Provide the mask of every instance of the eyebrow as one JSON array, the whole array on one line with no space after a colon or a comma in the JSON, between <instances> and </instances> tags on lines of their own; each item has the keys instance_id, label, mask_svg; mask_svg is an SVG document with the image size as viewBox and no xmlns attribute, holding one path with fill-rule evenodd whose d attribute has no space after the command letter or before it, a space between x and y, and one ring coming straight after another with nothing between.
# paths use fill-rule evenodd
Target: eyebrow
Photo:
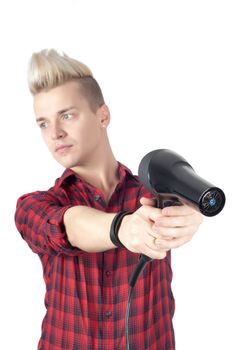
<instances>
[{"instance_id":1,"label":"eyebrow","mask_svg":"<svg viewBox=\"0 0 232 350\"><path fill-rule=\"evenodd\" d=\"M66 108L61 110L57 112L57 116L61 115L71 110L77 108L73 106ZM44 117L38 117L40 118L36 118L36 121L37 123L48 119Z\"/></svg>"}]
</instances>

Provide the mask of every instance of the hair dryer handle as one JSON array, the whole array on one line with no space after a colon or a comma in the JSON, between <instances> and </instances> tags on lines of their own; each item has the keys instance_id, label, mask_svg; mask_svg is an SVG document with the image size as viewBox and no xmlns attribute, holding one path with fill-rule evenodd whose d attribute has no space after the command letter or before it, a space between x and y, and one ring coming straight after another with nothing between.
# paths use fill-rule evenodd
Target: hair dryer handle
<instances>
[{"instance_id":1,"label":"hair dryer handle","mask_svg":"<svg viewBox=\"0 0 232 350\"><path fill-rule=\"evenodd\" d=\"M161 195L157 195L156 200L156 206L157 208L162 209L166 207L169 207L177 205L182 205L182 204L177 197L171 196ZM141 260L145 263L152 260L150 257L144 254L141 254L140 256L140 260Z\"/></svg>"}]
</instances>

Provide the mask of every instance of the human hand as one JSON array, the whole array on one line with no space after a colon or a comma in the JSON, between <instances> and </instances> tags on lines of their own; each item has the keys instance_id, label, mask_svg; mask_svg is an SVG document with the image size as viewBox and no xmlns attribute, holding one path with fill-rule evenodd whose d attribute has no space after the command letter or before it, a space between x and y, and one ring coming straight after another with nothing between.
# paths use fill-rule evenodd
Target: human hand
<instances>
[{"instance_id":1,"label":"human hand","mask_svg":"<svg viewBox=\"0 0 232 350\"><path fill-rule=\"evenodd\" d=\"M167 250L159 247L155 245L155 240L160 237L159 235L154 232L154 224L157 219L162 215L162 210L154 207L154 201L148 200L145 197L141 203L143 205L137 210L133 214L125 216L122 221L118 234L118 236L123 245L129 250L136 253L143 254L153 259L162 259L166 257Z\"/></svg>"},{"instance_id":2,"label":"human hand","mask_svg":"<svg viewBox=\"0 0 232 350\"><path fill-rule=\"evenodd\" d=\"M143 197L140 201L142 205L137 211L130 215L124 217L119 232L119 238L126 248L133 252L141 253L150 257L153 259L162 259L166 256L166 252L171 249L179 247L191 240L203 220L203 215L187 205L167 207L163 209L154 208L154 200Z\"/></svg>"},{"instance_id":3,"label":"human hand","mask_svg":"<svg viewBox=\"0 0 232 350\"><path fill-rule=\"evenodd\" d=\"M191 207L185 204L181 206L173 206L162 209L162 215L156 219L152 227L154 233L159 236L155 241L155 245L160 249L168 250L179 247L190 241L198 229L203 220L203 215L198 212Z\"/></svg>"}]
</instances>

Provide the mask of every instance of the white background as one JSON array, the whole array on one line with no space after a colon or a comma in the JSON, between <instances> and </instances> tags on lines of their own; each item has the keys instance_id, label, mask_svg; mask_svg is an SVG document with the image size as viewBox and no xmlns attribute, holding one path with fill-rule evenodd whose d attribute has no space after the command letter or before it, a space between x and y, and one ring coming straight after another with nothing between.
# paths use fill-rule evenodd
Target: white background
<instances>
[{"instance_id":1,"label":"white background","mask_svg":"<svg viewBox=\"0 0 232 350\"><path fill-rule=\"evenodd\" d=\"M1 242L0 267L1 271L0 304L1 329L0 348L6 350L20 349L27 350L36 349L40 333L41 322L45 312L43 301L45 291L42 276L42 270L38 257L31 252L16 230L14 223L14 215L16 200L21 194L50 187L63 170L51 157L43 143L34 121L31 97L27 89L26 78L27 63L32 52L51 47L60 49L84 62L90 67L101 86L112 116L109 134L116 157L136 173L139 162L146 153L156 148L170 148L185 157L200 175L224 190L227 197L226 207L221 214L213 218L207 218L192 242L173 252L173 291L176 298L176 311L174 319L177 346L177 350L205 350L232 349L231 330L232 297L231 276L231 155L232 139L230 122L232 111L231 103L232 81L232 12L231 1L220 0L170 1L121 1L98 0L8 1L0 4L0 19L1 53L0 59L1 119L1 206L0 210L1 224Z\"/></svg>"}]
</instances>

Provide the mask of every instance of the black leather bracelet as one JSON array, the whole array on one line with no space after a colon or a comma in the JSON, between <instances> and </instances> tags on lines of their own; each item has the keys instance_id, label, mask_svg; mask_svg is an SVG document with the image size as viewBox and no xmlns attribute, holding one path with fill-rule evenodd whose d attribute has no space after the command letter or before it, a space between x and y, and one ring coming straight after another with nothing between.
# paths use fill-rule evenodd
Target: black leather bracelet
<instances>
[{"instance_id":1,"label":"black leather bracelet","mask_svg":"<svg viewBox=\"0 0 232 350\"><path fill-rule=\"evenodd\" d=\"M124 216L132 214L132 212L128 211L121 211L123 212L119 212L114 218L111 224L110 231L110 238L113 244L118 247L124 247L124 246L121 242L118 237L118 233L122 220Z\"/></svg>"}]
</instances>

